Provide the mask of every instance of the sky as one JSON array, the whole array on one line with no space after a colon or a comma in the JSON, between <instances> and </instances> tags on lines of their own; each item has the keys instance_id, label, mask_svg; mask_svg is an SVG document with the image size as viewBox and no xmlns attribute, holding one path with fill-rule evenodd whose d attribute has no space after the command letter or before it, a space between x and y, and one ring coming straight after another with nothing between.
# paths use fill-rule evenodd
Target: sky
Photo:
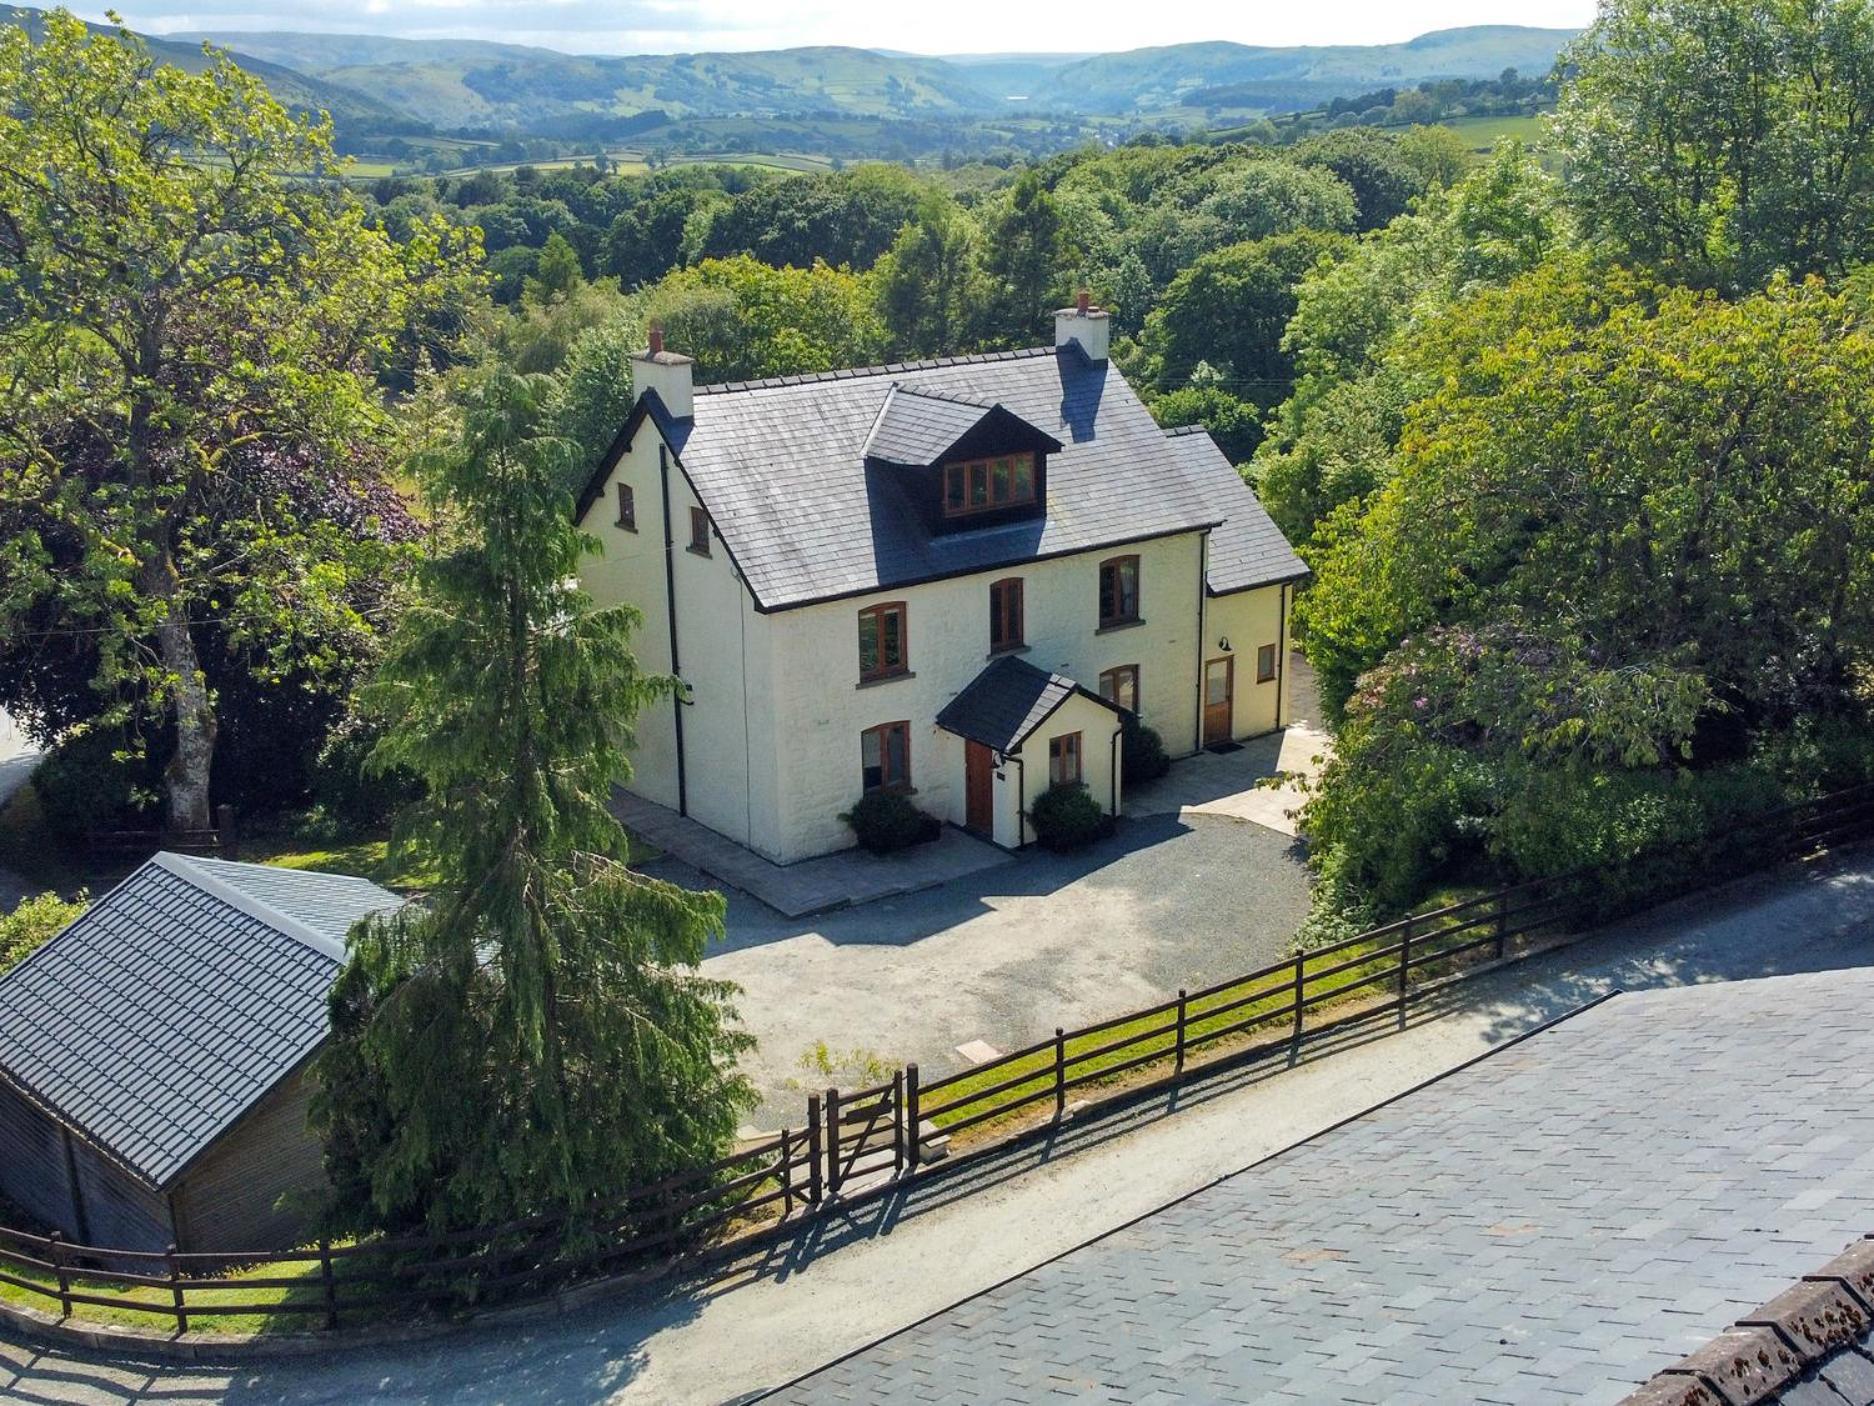
<instances>
[{"instance_id":1,"label":"sky","mask_svg":"<svg viewBox=\"0 0 1874 1406\"><path fill-rule=\"evenodd\" d=\"M1225 40L1258 45L1390 43L1436 29L1490 23L1580 28L1593 18L1594 0L1204 0L1160 6L1093 0L943 0L942 4L878 0L327 0L310 7L301 0L126 0L115 7L129 26L143 32L286 30L483 39L591 53L638 53L759 49L832 44L936 54L1003 52L1088 53L1198 40ZM87 19L103 20L103 11L73 7Z\"/></svg>"}]
</instances>

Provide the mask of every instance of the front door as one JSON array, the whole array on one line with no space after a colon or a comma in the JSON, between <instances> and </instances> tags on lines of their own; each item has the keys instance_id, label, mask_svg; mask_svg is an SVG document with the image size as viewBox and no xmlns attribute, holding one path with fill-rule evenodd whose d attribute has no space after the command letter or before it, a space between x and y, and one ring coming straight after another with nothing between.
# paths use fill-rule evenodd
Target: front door
<instances>
[{"instance_id":1,"label":"front door","mask_svg":"<svg viewBox=\"0 0 1874 1406\"><path fill-rule=\"evenodd\" d=\"M1209 746L1231 741L1233 718L1233 690L1234 656L1225 656L1208 662L1205 673L1204 696L1204 745Z\"/></svg>"},{"instance_id":2,"label":"front door","mask_svg":"<svg viewBox=\"0 0 1874 1406\"><path fill-rule=\"evenodd\" d=\"M988 837L993 833L993 758L990 747L970 740L966 745L966 825L969 830Z\"/></svg>"}]
</instances>

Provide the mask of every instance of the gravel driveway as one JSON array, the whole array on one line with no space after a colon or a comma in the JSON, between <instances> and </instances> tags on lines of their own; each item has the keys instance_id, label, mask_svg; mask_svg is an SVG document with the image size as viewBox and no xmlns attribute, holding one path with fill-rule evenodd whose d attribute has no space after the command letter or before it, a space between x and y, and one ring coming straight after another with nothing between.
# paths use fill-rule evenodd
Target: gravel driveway
<instances>
[{"instance_id":1,"label":"gravel driveway","mask_svg":"<svg viewBox=\"0 0 1874 1406\"><path fill-rule=\"evenodd\" d=\"M762 1129L800 1123L805 1092L834 1084L850 1088L870 1081L865 1067L916 1060L929 1078L965 1066L955 1047L978 1039L1002 1051L1167 998L1281 958L1307 906L1307 876L1290 840L1259 826L1233 820L1161 816L1127 821L1113 838L1074 857L1033 851L1006 865L920 893L793 921L731 890L728 938L713 948L704 971L741 985L740 1011L761 1045L747 1065L765 1098L751 1122ZM666 862L651 870L700 887L701 875ZM835 1054L830 1074L811 1055L821 1041Z\"/></svg>"}]
</instances>

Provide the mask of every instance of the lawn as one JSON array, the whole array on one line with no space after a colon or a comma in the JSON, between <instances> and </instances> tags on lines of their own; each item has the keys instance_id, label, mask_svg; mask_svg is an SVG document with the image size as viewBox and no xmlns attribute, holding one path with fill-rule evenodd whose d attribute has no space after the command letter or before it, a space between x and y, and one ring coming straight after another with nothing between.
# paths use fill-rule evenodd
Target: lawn
<instances>
[{"instance_id":1,"label":"lawn","mask_svg":"<svg viewBox=\"0 0 1874 1406\"><path fill-rule=\"evenodd\" d=\"M1544 118L1534 115L1453 118L1441 123L1464 137L1474 151L1488 153L1498 140L1505 137L1514 137L1533 147L1545 137Z\"/></svg>"},{"instance_id":2,"label":"lawn","mask_svg":"<svg viewBox=\"0 0 1874 1406\"><path fill-rule=\"evenodd\" d=\"M226 1273L229 1279L268 1281L260 1286L186 1290L191 1331L237 1334L301 1329L323 1325L319 1312L271 1312L278 1304L300 1304L323 1310L323 1289L316 1260L296 1260L255 1265ZM75 1304L74 1318L84 1322L173 1332L173 1296L168 1285L121 1285L72 1273L67 1281L72 1292L148 1303L160 1312L145 1313L131 1308ZM13 1284L0 1282L0 1301L58 1314L58 1299ZM37 1283L56 1293L55 1275L8 1261L3 1261L7 1274ZM239 1305L246 1311L236 1313L202 1312L198 1319L193 1314L207 1307ZM137 1272L160 1277L160 1267L140 1266ZM294 1280L289 1286L274 1281Z\"/></svg>"}]
</instances>

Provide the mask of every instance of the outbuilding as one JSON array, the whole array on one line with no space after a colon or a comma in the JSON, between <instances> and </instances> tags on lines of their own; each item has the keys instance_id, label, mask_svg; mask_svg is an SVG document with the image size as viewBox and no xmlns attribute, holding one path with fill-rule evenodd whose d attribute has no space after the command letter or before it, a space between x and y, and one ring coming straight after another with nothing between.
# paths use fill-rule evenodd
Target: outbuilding
<instances>
[{"instance_id":1,"label":"outbuilding","mask_svg":"<svg viewBox=\"0 0 1874 1406\"><path fill-rule=\"evenodd\" d=\"M357 920L401 906L399 897L363 879L158 853L0 981L0 1193L27 1215L81 1243L119 1249L212 1252L283 1246L299 1238L323 1181L321 1147L308 1127L308 1064L328 1037L327 996L344 958L346 933Z\"/></svg>"}]
</instances>

